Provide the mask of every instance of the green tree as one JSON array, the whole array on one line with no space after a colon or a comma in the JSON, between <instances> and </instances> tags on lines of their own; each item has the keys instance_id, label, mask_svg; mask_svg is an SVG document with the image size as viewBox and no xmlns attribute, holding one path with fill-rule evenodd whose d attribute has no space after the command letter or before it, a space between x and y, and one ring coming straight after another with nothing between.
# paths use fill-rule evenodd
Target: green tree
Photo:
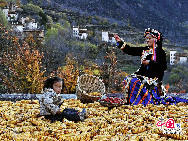
<instances>
[{"instance_id":1,"label":"green tree","mask_svg":"<svg viewBox=\"0 0 188 141\"><path fill-rule=\"evenodd\" d=\"M80 19L80 25L82 25L86 24L86 19L85 15L81 17L83 18Z\"/></svg>"},{"instance_id":2,"label":"green tree","mask_svg":"<svg viewBox=\"0 0 188 141\"><path fill-rule=\"evenodd\" d=\"M109 23L107 19L105 18L106 19L102 19L100 22L101 25L108 25Z\"/></svg>"},{"instance_id":3,"label":"green tree","mask_svg":"<svg viewBox=\"0 0 188 141\"><path fill-rule=\"evenodd\" d=\"M47 21L48 23L48 18L46 14L42 11L41 11L38 13L41 18L40 21L41 26L42 25L46 25Z\"/></svg>"},{"instance_id":4,"label":"green tree","mask_svg":"<svg viewBox=\"0 0 188 141\"><path fill-rule=\"evenodd\" d=\"M63 19L67 20L67 18L66 13L63 13L62 16Z\"/></svg>"},{"instance_id":5,"label":"green tree","mask_svg":"<svg viewBox=\"0 0 188 141\"><path fill-rule=\"evenodd\" d=\"M49 37L53 36L57 36L58 34L58 29L53 27L52 27L46 32L45 37L47 41Z\"/></svg>"},{"instance_id":6,"label":"green tree","mask_svg":"<svg viewBox=\"0 0 188 141\"><path fill-rule=\"evenodd\" d=\"M88 23L92 23L92 16L89 16L88 19L87 23L88 21Z\"/></svg>"},{"instance_id":7,"label":"green tree","mask_svg":"<svg viewBox=\"0 0 188 141\"><path fill-rule=\"evenodd\" d=\"M24 13L25 12L32 15L33 14L38 14L41 13L39 12L44 13L42 8L40 8L40 7L30 3L29 3L23 6Z\"/></svg>"},{"instance_id":8,"label":"green tree","mask_svg":"<svg viewBox=\"0 0 188 141\"><path fill-rule=\"evenodd\" d=\"M70 29L71 28L70 24L67 20L63 20L64 22L63 23L63 27L66 29Z\"/></svg>"},{"instance_id":9,"label":"green tree","mask_svg":"<svg viewBox=\"0 0 188 141\"><path fill-rule=\"evenodd\" d=\"M178 68L173 68L171 72L171 73L176 74L182 73L184 71Z\"/></svg>"},{"instance_id":10,"label":"green tree","mask_svg":"<svg viewBox=\"0 0 188 141\"><path fill-rule=\"evenodd\" d=\"M180 80L180 76L177 74L172 74L171 76L170 74L169 81L171 84L175 84L179 82Z\"/></svg>"},{"instance_id":11,"label":"green tree","mask_svg":"<svg viewBox=\"0 0 188 141\"><path fill-rule=\"evenodd\" d=\"M53 24L53 20L52 17L51 17L47 15L48 23L48 24L52 25Z\"/></svg>"},{"instance_id":12,"label":"green tree","mask_svg":"<svg viewBox=\"0 0 188 141\"><path fill-rule=\"evenodd\" d=\"M112 24L112 27L115 28L118 26L117 22L116 22Z\"/></svg>"},{"instance_id":13,"label":"green tree","mask_svg":"<svg viewBox=\"0 0 188 141\"><path fill-rule=\"evenodd\" d=\"M60 24L61 23L58 23L53 25L49 28L51 29L48 29L45 35L45 40L47 41L50 37L54 36L58 36L58 32L64 29L63 28Z\"/></svg>"},{"instance_id":14,"label":"green tree","mask_svg":"<svg viewBox=\"0 0 188 141\"><path fill-rule=\"evenodd\" d=\"M16 3L17 0L6 0L4 1L11 3L9 2L13 3Z\"/></svg>"},{"instance_id":15,"label":"green tree","mask_svg":"<svg viewBox=\"0 0 188 141\"><path fill-rule=\"evenodd\" d=\"M46 73L48 73L54 69L56 69L61 66L64 62L66 55L70 49L70 43L68 42L72 42L72 33L70 28L66 28L65 29L66 25L62 25L59 23L51 25L51 26L47 31L45 35L44 48L43 47L44 57L44 63L46 68L48 68L47 70L48 72Z\"/></svg>"},{"instance_id":16,"label":"green tree","mask_svg":"<svg viewBox=\"0 0 188 141\"><path fill-rule=\"evenodd\" d=\"M180 91L175 91L176 93L179 93L177 92L183 91L188 92L188 69L186 65L185 66L181 65L175 67L171 70L171 74L169 78L169 83L171 87L169 90L171 91L169 92L174 92L174 91L174 90L178 90Z\"/></svg>"},{"instance_id":17,"label":"green tree","mask_svg":"<svg viewBox=\"0 0 188 141\"><path fill-rule=\"evenodd\" d=\"M1 9L0 10L0 21L3 26L7 27L8 26L8 22L5 16L5 15Z\"/></svg>"},{"instance_id":18,"label":"green tree","mask_svg":"<svg viewBox=\"0 0 188 141\"><path fill-rule=\"evenodd\" d=\"M23 6L23 12L24 12L31 15L38 14L40 20L39 21L40 24L46 26L47 21L48 23L48 18L46 14L44 13L43 9L38 6L31 3L29 3Z\"/></svg>"},{"instance_id":19,"label":"green tree","mask_svg":"<svg viewBox=\"0 0 188 141\"><path fill-rule=\"evenodd\" d=\"M82 60L87 59L91 59L95 60L97 56L98 52L98 48L95 44L89 43L91 42L78 40L76 38L72 37L72 29L70 28L70 24L65 20L64 24L56 24L52 25L50 29L46 32L44 45L45 47L44 56L45 60L46 68L52 68L56 69L61 66L64 65L66 56L69 52L70 53L77 58L79 58L79 63L82 63Z\"/></svg>"}]
</instances>

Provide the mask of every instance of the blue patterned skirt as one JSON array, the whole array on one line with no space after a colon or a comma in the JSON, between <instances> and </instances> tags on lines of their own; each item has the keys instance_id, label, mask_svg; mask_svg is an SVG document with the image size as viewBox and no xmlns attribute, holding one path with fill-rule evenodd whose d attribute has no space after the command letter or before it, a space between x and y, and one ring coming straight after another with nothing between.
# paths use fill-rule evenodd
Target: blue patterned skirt
<instances>
[{"instance_id":1,"label":"blue patterned skirt","mask_svg":"<svg viewBox=\"0 0 188 141\"><path fill-rule=\"evenodd\" d=\"M167 96L161 97L159 94L158 88L157 85L157 81L156 81L153 79L149 79L145 77L141 76L138 76L132 75L125 78L125 87L127 88L128 98L127 100L130 105L135 105L142 104L145 106L147 106L149 104L157 104L155 105L162 104L171 104L171 105L175 104L179 102L184 102L188 103L188 101L187 99L183 99L178 97L173 97Z\"/></svg>"}]
</instances>

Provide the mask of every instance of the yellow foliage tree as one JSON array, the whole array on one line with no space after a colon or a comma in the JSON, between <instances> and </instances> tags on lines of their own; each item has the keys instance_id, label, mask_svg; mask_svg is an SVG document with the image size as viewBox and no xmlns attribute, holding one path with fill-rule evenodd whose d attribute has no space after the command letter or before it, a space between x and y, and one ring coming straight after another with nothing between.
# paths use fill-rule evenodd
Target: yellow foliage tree
<instances>
[{"instance_id":1,"label":"yellow foliage tree","mask_svg":"<svg viewBox=\"0 0 188 141\"><path fill-rule=\"evenodd\" d=\"M45 78L43 75L45 71L42 71L42 62L41 62L43 55L38 52L40 51L33 49L34 50L30 50L29 46L25 43L22 48L20 45L17 50L17 53L13 55L14 54L5 54L3 60L4 64L8 67L8 71L9 73L3 75L3 80L6 87L9 91L9 93L14 93L12 92L21 93L40 93L42 89L43 83L43 82Z\"/></svg>"},{"instance_id":2,"label":"yellow foliage tree","mask_svg":"<svg viewBox=\"0 0 188 141\"><path fill-rule=\"evenodd\" d=\"M62 67L59 67L58 70L52 73L51 73L50 77L57 76L63 79L64 79L64 87L62 93L75 93L76 86L77 84L77 80L79 75L79 71L78 62L71 56L73 55L68 54L66 57L66 65Z\"/></svg>"},{"instance_id":3,"label":"yellow foliage tree","mask_svg":"<svg viewBox=\"0 0 188 141\"><path fill-rule=\"evenodd\" d=\"M99 69L97 65L93 64L92 63L92 62L85 61L84 64L85 65L79 66L79 65L77 60L70 54L69 53L66 57L66 65L58 68L57 70L50 74L50 77L58 76L59 77L63 79L64 79L64 87L62 91L62 93L66 93L69 94L74 93L76 92L77 80L79 75L84 74L94 75L99 76Z\"/></svg>"}]
</instances>

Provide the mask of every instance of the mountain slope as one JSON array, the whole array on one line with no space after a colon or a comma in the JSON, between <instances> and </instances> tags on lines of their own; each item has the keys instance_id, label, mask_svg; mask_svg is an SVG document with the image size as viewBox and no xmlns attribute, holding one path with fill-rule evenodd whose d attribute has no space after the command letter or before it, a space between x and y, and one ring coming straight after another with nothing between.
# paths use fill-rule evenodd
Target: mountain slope
<instances>
[{"instance_id":1,"label":"mountain slope","mask_svg":"<svg viewBox=\"0 0 188 141\"><path fill-rule=\"evenodd\" d=\"M180 45L188 45L188 39L187 41L188 35L188 0L92 0L94 1L86 0L73 0L69 1L65 0L47 0L51 5L57 4L64 8L74 11L77 11L81 13L87 13L94 16L100 16L106 18L111 22L116 22L119 24L130 24L135 27L140 29L142 31L148 27L155 28L162 32L167 39ZM43 0L44 3L46 0ZM22 0L25 1L27 0Z\"/></svg>"}]
</instances>

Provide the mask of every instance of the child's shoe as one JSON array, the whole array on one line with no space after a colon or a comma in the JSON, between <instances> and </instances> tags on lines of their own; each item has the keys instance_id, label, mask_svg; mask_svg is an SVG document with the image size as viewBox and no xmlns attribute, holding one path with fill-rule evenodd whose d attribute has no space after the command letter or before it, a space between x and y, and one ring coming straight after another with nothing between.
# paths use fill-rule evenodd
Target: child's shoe
<instances>
[{"instance_id":1,"label":"child's shoe","mask_svg":"<svg viewBox=\"0 0 188 141\"><path fill-rule=\"evenodd\" d=\"M87 111L84 107L82 111L82 112L79 113L80 119L82 121L84 121L86 117Z\"/></svg>"}]
</instances>

